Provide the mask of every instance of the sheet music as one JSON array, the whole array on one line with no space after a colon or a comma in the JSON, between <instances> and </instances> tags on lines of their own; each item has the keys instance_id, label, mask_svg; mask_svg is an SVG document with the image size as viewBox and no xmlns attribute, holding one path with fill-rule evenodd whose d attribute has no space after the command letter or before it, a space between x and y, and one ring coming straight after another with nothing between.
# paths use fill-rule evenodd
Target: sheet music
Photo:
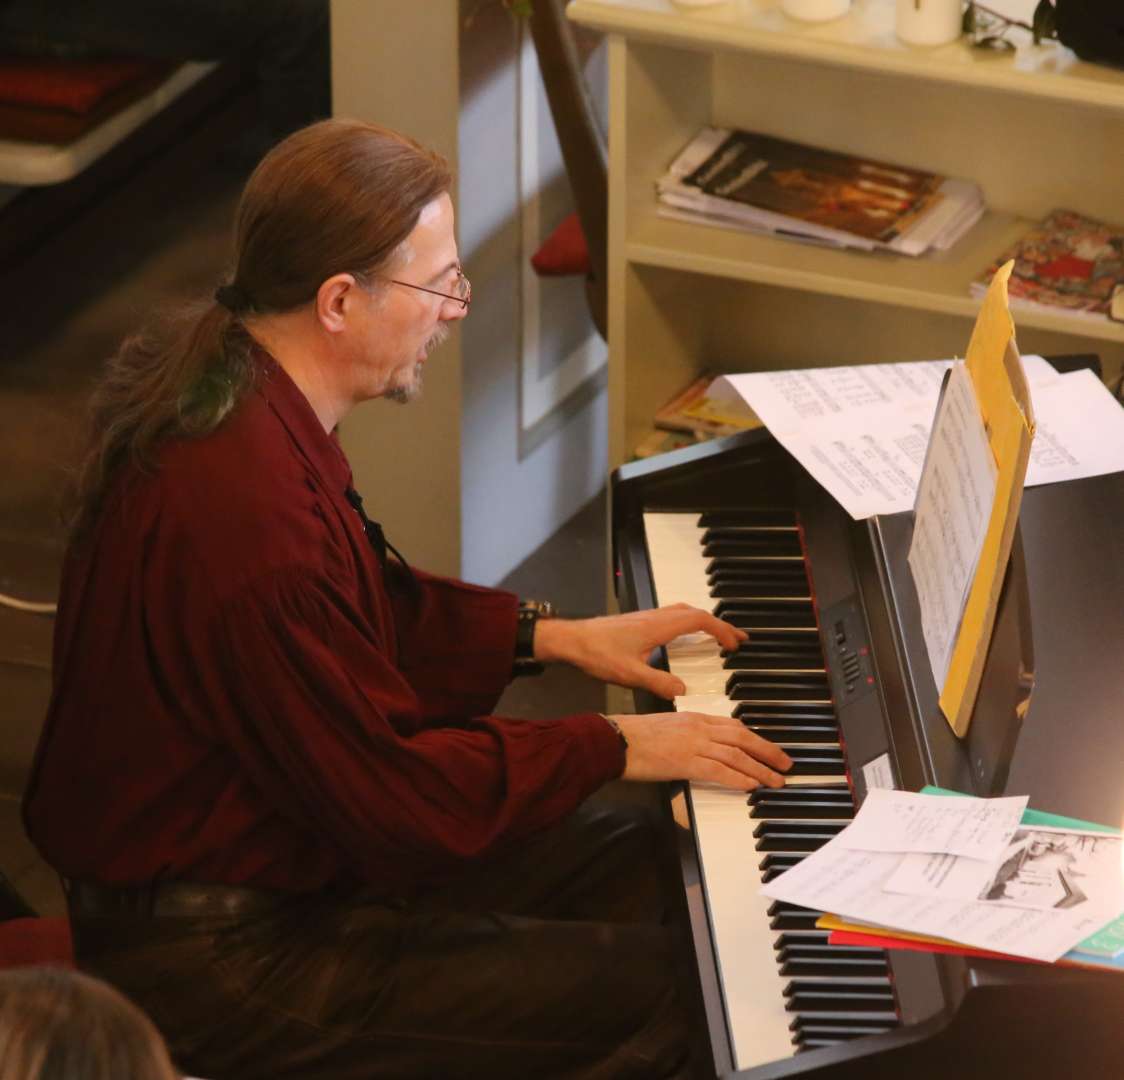
<instances>
[{"instance_id":1,"label":"sheet music","mask_svg":"<svg viewBox=\"0 0 1124 1080\"><path fill-rule=\"evenodd\" d=\"M953 365L932 432L916 502L913 537L907 559L918 594L923 635L936 687L943 687L995 499L997 470L970 378L963 363Z\"/></svg>"},{"instance_id":2,"label":"sheet music","mask_svg":"<svg viewBox=\"0 0 1124 1080\"><path fill-rule=\"evenodd\" d=\"M855 519L911 509L914 505L943 375L954 363L950 360L926 361L728 375L717 379L708 394L717 400L736 397L753 409L772 434ZM1124 412L1092 372L1082 371L1061 375L1039 355L1021 357L1032 394L1039 431L1047 433L1035 441L1026 481L1027 486L1124 470Z\"/></svg>"}]
</instances>

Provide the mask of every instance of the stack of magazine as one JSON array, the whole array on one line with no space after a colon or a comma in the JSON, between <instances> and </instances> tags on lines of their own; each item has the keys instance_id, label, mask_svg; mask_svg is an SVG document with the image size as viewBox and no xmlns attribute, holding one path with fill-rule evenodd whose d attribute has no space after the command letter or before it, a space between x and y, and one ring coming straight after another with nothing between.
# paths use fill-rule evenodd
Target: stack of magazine
<instances>
[{"instance_id":1,"label":"stack of magazine","mask_svg":"<svg viewBox=\"0 0 1124 1080\"><path fill-rule=\"evenodd\" d=\"M981 216L985 208L979 187L971 182L739 130L706 127L679 154L657 184L660 216L742 229L833 247L871 251L883 249L914 256L951 247Z\"/></svg>"},{"instance_id":2,"label":"stack of magazine","mask_svg":"<svg viewBox=\"0 0 1124 1080\"><path fill-rule=\"evenodd\" d=\"M970 287L972 295L982 295L995 270L1011 258L1016 262L1008 284L1011 305L1086 317L1124 319L1124 226L1112 225L1060 208L1034 226L1016 243L980 274Z\"/></svg>"}]
</instances>

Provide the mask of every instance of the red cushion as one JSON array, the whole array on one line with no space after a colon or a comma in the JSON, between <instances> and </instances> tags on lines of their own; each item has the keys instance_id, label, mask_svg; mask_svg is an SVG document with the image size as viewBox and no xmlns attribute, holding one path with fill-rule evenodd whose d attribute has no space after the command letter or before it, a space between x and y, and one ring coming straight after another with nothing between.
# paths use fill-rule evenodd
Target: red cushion
<instances>
[{"instance_id":1,"label":"red cushion","mask_svg":"<svg viewBox=\"0 0 1124 1080\"><path fill-rule=\"evenodd\" d=\"M531 259L532 266L540 276L561 276L578 274L587 275L591 269L588 248L577 213L572 213L561 222Z\"/></svg>"},{"instance_id":2,"label":"red cushion","mask_svg":"<svg viewBox=\"0 0 1124 1080\"><path fill-rule=\"evenodd\" d=\"M86 114L109 96L130 84L147 78L166 69L166 62L135 58L121 58L79 61L55 58L27 58L7 56L0 58L0 104L62 110L75 114Z\"/></svg>"},{"instance_id":3,"label":"red cushion","mask_svg":"<svg viewBox=\"0 0 1124 1080\"><path fill-rule=\"evenodd\" d=\"M69 922L66 917L27 917L0 922L0 968L47 964L74 967L74 956Z\"/></svg>"}]
</instances>

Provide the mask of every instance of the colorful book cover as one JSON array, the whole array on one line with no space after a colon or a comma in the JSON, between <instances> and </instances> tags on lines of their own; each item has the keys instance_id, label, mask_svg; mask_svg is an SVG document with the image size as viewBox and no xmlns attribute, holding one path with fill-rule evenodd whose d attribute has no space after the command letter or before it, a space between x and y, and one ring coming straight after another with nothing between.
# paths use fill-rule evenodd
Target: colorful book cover
<instances>
[{"instance_id":1,"label":"colorful book cover","mask_svg":"<svg viewBox=\"0 0 1124 1080\"><path fill-rule=\"evenodd\" d=\"M974 292L991 279L996 268L1012 258L1016 263L1008 285L1009 299L1077 313L1108 315L1115 287L1124 283L1124 226L1115 226L1066 210L1056 210L1031 229L972 283Z\"/></svg>"},{"instance_id":2,"label":"colorful book cover","mask_svg":"<svg viewBox=\"0 0 1124 1080\"><path fill-rule=\"evenodd\" d=\"M942 198L937 190L945 180L944 176L743 131L732 131L699 167L682 179L684 183L711 195L824 227L849 233L880 243L887 243L903 233Z\"/></svg>"}]
</instances>

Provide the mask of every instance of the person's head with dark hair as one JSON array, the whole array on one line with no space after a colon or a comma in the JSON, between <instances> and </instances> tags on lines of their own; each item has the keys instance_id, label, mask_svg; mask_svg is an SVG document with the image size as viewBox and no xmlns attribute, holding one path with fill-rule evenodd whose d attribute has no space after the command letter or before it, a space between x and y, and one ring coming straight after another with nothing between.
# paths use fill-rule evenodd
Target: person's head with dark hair
<instances>
[{"instance_id":1,"label":"person's head with dark hair","mask_svg":"<svg viewBox=\"0 0 1124 1080\"><path fill-rule=\"evenodd\" d=\"M66 968L42 967L0 971L0 1076L5 1080L178 1080L181 1074L173 1067L162 1037L144 1013L108 984Z\"/></svg>"},{"instance_id":2,"label":"person's head with dark hair","mask_svg":"<svg viewBox=\"0 0 1124 1080\"><path fill-rule=\"evenodd\" d=\"M270 351L303 390L324 423L332 423L356 401L381 395L404 402L414 395L423 358L443 337L444 323L464 315L469 292L457 256L452 224L451 173L444 159L405 136L371 123L329 119L298 131L269 151L248 180L237 213L231 277L207 303L192 305L125 343L110 361L93 399L91 437L74 486L71 527L79 537L96 521L112 478L125 462L151 468L161 445L172 439L205 435L217 428L243 398L255 378L254 343Z\"/></svg>"}]
</instances>

